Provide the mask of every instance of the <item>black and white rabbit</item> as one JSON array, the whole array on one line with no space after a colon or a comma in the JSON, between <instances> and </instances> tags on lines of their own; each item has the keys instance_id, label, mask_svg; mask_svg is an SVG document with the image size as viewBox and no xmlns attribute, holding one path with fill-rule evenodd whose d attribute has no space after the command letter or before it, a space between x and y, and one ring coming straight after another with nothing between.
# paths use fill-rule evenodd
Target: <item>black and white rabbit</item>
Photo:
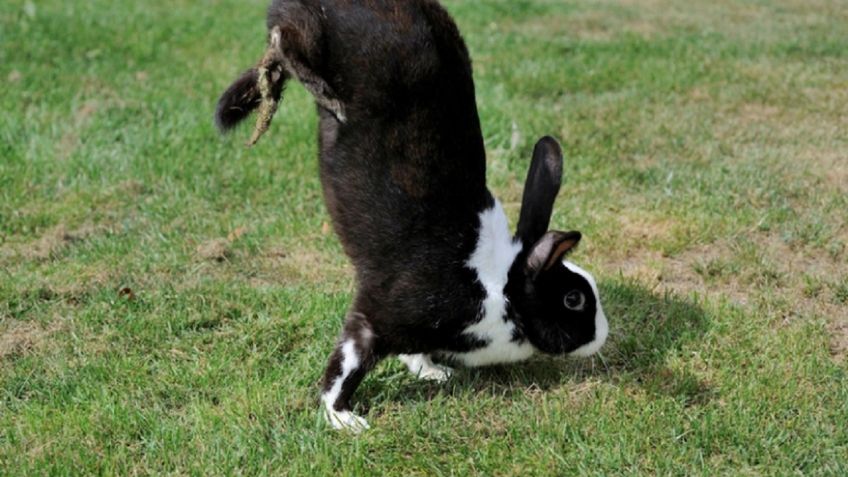
<instances>
[{"instance_id":1,"label":"black and white rabbit","mask_svg":"<svg viewBox=\"0 0 848 477\"><path fill-rule=\"evenodd\" d=\"M503 208L486 187L485 151L476 106L471 66L466 46L449 14L434 0L274 0L268 11L269 42L264 58L231 85L219 100L215 118L221 130L228 130L258 107L259 113L251 144L267 129L288 78L296 77L317 100L319 118L320 172L325 202L344 249L355 266L357 291L323 378L322 399L331 425L358 431L368 427L365 420L351 412L350 398L367 372L382 358L395 354L421 378L445 380L451 369L434 363L433 359L471 366L524 360L536 352L585 356L595 353L606 340L608 329L594 279L587 272L562 258L581 240L580 232L547 231L562 172L562 153L556 141L547 136L536 143L526 182L516 235L511 234Z\"/></svg>"}]
</instances>

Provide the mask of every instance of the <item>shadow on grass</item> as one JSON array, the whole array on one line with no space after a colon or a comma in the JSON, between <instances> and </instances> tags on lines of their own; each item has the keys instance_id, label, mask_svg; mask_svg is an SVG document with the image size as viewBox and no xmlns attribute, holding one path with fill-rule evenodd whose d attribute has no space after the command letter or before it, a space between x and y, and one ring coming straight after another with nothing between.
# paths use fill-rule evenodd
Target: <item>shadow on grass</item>
<instances>
[{"instance_id":1,"label":"shadow on grass","mask_svg":"<svg viewBox=\"0 0 848 477\"><path fill-rule=\"evenodd\" d=\"M541 356L524 363L469 369L458 369L447 385L415 381L397 366L394 372L379 372L380 377L368 380L354 399L362 404L386 399L399 402L427 400L439 395L459 395L471 392L500 396L520 395L530 390L544 391L563 386L573 386L592 381L601 381L620 386L638 386L649 392L672 396L690 405L707 402L712 394L708 385L691 374L669 369L665 364L667 356L681 350L686 344L700 339L708 328L709 320L698 299L660 292L656 293L633 281L613 280L601 284L602 303L610 323L610 336L599 356L581 359Z\"/></svg>"}]
</instances>

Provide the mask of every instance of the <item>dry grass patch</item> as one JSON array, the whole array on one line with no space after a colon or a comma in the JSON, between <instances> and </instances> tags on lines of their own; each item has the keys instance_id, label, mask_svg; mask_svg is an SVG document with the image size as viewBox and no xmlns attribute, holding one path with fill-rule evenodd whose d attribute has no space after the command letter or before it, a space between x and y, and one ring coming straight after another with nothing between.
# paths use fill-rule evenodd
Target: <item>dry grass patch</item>
<instances>
[{"instance_id":1,"label":"dry grass patch","mask_svg":"<svg viewBox=\"0 0 848 477\"><path fill-rule=\"evenodd\" d=\"M198 259L208 263L201 268L203 276L249 283L252 287L263 288L305 284L324 290L336 292L352 290L354 278L353 268L348 259L341 251L334 252L319 244L323 239L317 236L312 240L295 243L271 243L254 252L236 247L236 242L247 231L240 229L229 234L227 238L216 238L199 243L195 249L195 254ZM331 233L328 226L322 230L322 236Z\"/></svg>"},{"instance_id":2,"label":"dry grass patch","mask_svg":"<svg viewBox=\"0 0 848 477\"><path fill-rule=\"evenodd\" d=\"M604 228L604 236L598 238L599 243L594 245L592 251L592 259L600 263L602 268L614 271L630 278L636 278L645 283L655 283L661 279L662 264L667 257L658 248L672 240L683 226L672 219L640 214L633 212L623 212L616 215L617 225Z\"/></svg>"},{"instance_id":3,"label":"dry grass patch","mask_svg":"<svg viewBox=\"0 0 848 477\"><path fill-rule=\"evenodd\" d=\"M798 18L803 18L803 23L809 27L825 24L837 18L848 17L843 9L834 8L834 3L825 0L817 1L818 8L811 8L808 2L796 0L765 3L743 2L728 0L695 3L683 0L633 0L617 1L613 0L590 4L595 8L599 7L612 10L607 15L613 15L617 8L625 8L628 17L638 17L640 21L653 25L660 31L670 31L677 30L705 32L716 32L728 37L748 41L777 41L785 38L787 34L796 33Z\"/></svg>"},{"instance_id":4,"label":"dry grass patch","mask_svg":"<svg viewBox=\"0 0 848 477\"><path fill-rule=\"evenodd\" d=\"M831 321L831 325L829 328L831 335L831 352L834 358L838 362L845 362L848 355L848 313L845 312L843 307L843 312L841 316L834 317Z\"/></svg>"},{"instance_id":5,"label":"dry grass patch","mask_svg":"<svg viewBox=\"0 0 848 477\"><path fill-rule=\"evenodd\" d=\"M341 253L334 255L326 250L301 246L288 246L276 244L265 248L259 256L253 262L256 267L250 281L255 286L261 286L277 285L287 283L303 283L334 291L351 290L354 279L353 268L346 257Z\"/></svg>"},{"instance_id":6,"label":"dry grass patch","mask_svg":"<svg viewBox=\"0 0 848 477\"><path fill-rule=\"evenodd\" d=\"M811 147L800 151L798 155L798 163L806 165L810 172L814 175L821 181L824 186L831 188L843 194L848 194L848 149L839 149L827 147Z\"/></svg>"},{"instance_id":7,"label":"dry grass patch","mask_svg":"<svg viewBox=\"0 0 848 477\"><path fill-rule=\"evenodd\" d=\"M585 10L566 16L559 16L539 17L514 26L512 30L526 34L542 34L549 35L554 32L570 38L592 41L609 41L620 35L634 35L645 38L657 36L663 26L652 22L648 19L630 13L622 15L610 15L608 11L598 10Z\"/></svg>"},{"instance_id":8,"label":"dry grass patch","mask_svg":"<svg viewBox=\"0 0 848 477\"><path fill-rule=\"evenodd\" d=\"M543 33L548 36L553 33L590 41L609 41L625 35L633 35L646 39L668 36L679 30L707 32L719 32L725 35L745 36L747 28L751 23L760 22L766 17L778 14L773 9L766 5L728 1L704 3L695 3L679 0L628 0L623 2L617 1L585 2L577 5L577 11L566 15L551 15L514 25L512 29L518 32ZM779 38L779 31L774 28L766 32L758 31L758 35L774 39ZM808 21L813 24L826 21L828 17L821 15L811 15Z\"/></svg>"},{"instance_id":9,"label":"dry grass patch","mask_svg":"<svg viewBox=\"0 0 848 477\"><path fill-rule=\"evenodd\" d=\"M602 268L613 271L626 278L636 279L656 292L671 292L682 295L688 295L694 292L710 296L729 299L733 302L744 305L749 301L747 294L740 291L738 287L730 283L707 284L703 275L697 272L706 264L717 263L728 251L723 251L715 244L692 247L676 255L666 255L659 251L647 249L632 249L622 257L602 264Z\"/></svg>"},{"instance_id":10,"label":"dry grass patch","mask_svg":"<svg viewBox=\"0 0 848 477\"><path fill-rule=\"evenodd\" d=\"M633 278L659 292L668 291L683 295L698 293L709 297L728 300L740 306L757 306L765 301L769 302L768 311L783 322L790 322L800 318L822 317L828 320L831 333L831 347L834 358L841 362L848 353L848 305L843 295L847 295L848 265L844 257L834 257L808 247L793 247L774 234L752 233L733 240L722 240L711 244L695 246L673 255L664 255L660 252L644 248L632 249L615 259L602 262L601 267L628 278ZM775 294L782 298L778 301L767 299Z\"/></svg>"},{"instance_id":11,"label":"dry grass patch","mask_svg":"<svg viewBox=\"0 0 848 477\"><path fill-rule=\"evenodd\" d=\"M228 259L232 254L230 247L231 243L227 238L215 238L203 242L198 245L195 250L197 255L200 259L222 262Z\"/></svg>"},{"instance_id":12,"label":"dry grass patch","mask_svg":"<svg viewBox=\"0 0 848 477\"><path fill-rule=\"evenodd\" d=\"M55 332L60 329L60 321L57 319L53 320L46 328L35 322L9 319L2 326L2 330L0 330L0 360L4 360L10 358L23 356L43 346L47 339Z\"/></svg>"},{"instance_id":13,"label":"dry grass patch","mask_svg":"<svg viewBox=\"0 0 848 477\"><path fill-rule=\"evenodd\" d=\"M80 143L80 134L89 123L91 118L101 107L100 103L94 100L87 100L73 114L67 130L62 136L57 145L56 150L56 158L59 160L65 160L71 156Z\"/></svg>"},{"instance_id":14,"label":"dry grass patch","mask_svg":"<svg viewBox=\"0 0 848 477\"><path fill-rule=\"evenodd\" d=\"M65 224L60 223L46 231L39 239L28 244L23 245L18 248L18 253L27 259L34 260L45 260L57 257L66 249L75 243L83 240L102 230L102 228L89 223L70 231Z\"/></svg>"}]
</instances>

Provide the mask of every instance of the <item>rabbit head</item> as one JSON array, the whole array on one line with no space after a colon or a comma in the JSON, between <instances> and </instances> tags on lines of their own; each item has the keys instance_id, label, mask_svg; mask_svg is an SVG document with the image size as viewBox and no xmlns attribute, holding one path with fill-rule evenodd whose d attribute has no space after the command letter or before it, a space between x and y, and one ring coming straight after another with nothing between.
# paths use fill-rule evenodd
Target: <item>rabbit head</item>
<instances>
[{"instance_id":1,"label":"rabbit head","mask_svg":"<svg viewBox=\"0 0 848 477\"><path fill-rule=\"evenodd\" d=\"M564 259L582 239L580 232L547 230L556 196L560 188L563 158L560 146L553 138L545 137L537 142L526 181L516 236L523 246L511 268L508 282L505 290L510 303L510 310L529 341L540 351L552 354L568 354L576 356L588 356L597 352L604 343L608 333L608 324L601 305L598 288L594 279L587 271Z\"/></svg>"}]
</instances>

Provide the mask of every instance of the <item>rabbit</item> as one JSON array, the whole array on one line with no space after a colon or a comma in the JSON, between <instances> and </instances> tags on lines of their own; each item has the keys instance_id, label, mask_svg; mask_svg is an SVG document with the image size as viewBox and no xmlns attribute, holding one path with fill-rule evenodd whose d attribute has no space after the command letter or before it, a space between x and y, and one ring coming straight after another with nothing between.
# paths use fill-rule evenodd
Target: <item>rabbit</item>
<instances>
[{"instance_id":1,"label":"rabbit","mask_svg":"<svg viewBox=\"0 0 848 477\"><path fill-rule=\"evenodd\" d=\"M243 73L221 96L214 116L221 131L228 131L258 108L256 125L249 144L253 144L269 126L288 78L296 78L315 97L319 119L320 175L324 199L336 232L355 269L356 291L322 381L320 397L331 427L359 432L369 427L366 420L352 412L351 397L365 375L383 358L396 355L419 378L444 381L453 371L445 364L475 366L521 361L538 352L559 355L588 356L601 349L609 329L593 276L565 258L581 240L580 232L547 231L553 206L561 184L563 158L558 142L547 136L536 143L526 180L516 232L512 235L503 207L486 186L486 157L476 104L471 64L467 48L453 20L436 0L274 0L268 11L268 46L259 64Z\"/></svg>"}]
</instances>

